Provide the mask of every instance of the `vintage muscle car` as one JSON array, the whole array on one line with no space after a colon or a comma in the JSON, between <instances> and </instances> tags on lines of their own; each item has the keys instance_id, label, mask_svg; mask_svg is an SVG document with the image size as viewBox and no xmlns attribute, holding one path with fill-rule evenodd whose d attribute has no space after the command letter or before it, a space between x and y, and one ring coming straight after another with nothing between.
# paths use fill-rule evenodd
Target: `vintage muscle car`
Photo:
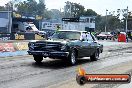
<instances>
[{"instance_id":1,"label":"vintage muscle car","mask_svg":"<svg viewBox=\"0 0 132 88\"><path fill-rule=\"evenodd\" d=\"M71 65L75 65L77 61L77 59L81 59L83 57L91 57L89 58L93 61L95 61L99 59L99 54L103 52L103 45L98 43L95 37L91 33L84 31L68 30L60 30L56 32L48 39L46 40L41 40L29 42L28 46L29 48L28 53L30 54L28 55L33 55L34 59L37 63L41 63L42 59L43 61L43 57L45 58L47 57L55 59L62 59L69 62Z\"/></svg>"}]
</instances>

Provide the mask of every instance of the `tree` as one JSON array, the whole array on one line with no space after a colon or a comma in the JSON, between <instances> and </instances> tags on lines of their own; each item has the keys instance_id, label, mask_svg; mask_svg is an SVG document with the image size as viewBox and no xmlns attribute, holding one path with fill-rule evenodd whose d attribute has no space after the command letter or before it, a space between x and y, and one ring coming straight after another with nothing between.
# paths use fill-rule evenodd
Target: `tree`
<instances>
[{"instance_id":1,"label":"tree","mask_svg":"<svg viewBox=\"0 0 132 88\"><path fill-rule=\"evenodd\" d=\"M23 15L31 15L36 16L34 15L39 15L43 16L45 8L45 7L44 3L38 3L34 0L28 0L26 1L20 2L16 4L15 5L16 9L17 7L17 12L18 12Z\"/></svg>"},{"instance_id":2,"label":"tree","mask_svg":"<svg viewBox=\"0 0 132 88\"><path fill-rule=\"evenodd\" d=\"M91 9L86 9L88 10L84 11L83 15L86 16L97 16L97 13Z\"/></svg>"},{"instance_id":3,"label":"tree","mask_svg":"<svg viewBox=\"0 0 132 88\"><path fill-rule=\"evenodd\" d=\"M39 15L43 15L44 13L45 7L44 3L38 3L36 7L37 9L36 13Z\"/></svg>"},{"instance_id":4,"label":"tree","mask_svg":"<svg viewBox=\"0 0 132 88\"><path fill-rule=\"evenodd\" d=\"M108 21L107 28L109 31L113 31L117 29L121 29L121 24L120 19L119 19L114 16L108 16Z\"/></svg>"},{"instance_id":5,"label":"tree","mask_svg":"<svg viewBox=\"0 0 132 88\"><path fill-rule=\"evenodd\" d=\"M0 11L5 11L5 7L4 6L0 6Z\"/></svg>"},{"instance_id":6,"label":"tree","mask_svg":"<svg viewBox=\"0 0 132 88\"><path fill-rule=\"evenodd\" d=\"M128 30L132 30L132 16L130 14L128 17L127 23L128 21L127 26ZM126 24L126 19L124 19L124 29Z\"/></svg>"},{"instance_id":7,"label":"tree","mask_svg":"<svg viewBox=\"0 0 132 88\"><path fill-rule=\"evenodd\" d=\"M97 13L91 9L89 9L85 10L84 6L77 3L74 3L67 1L65 6L64 9L65 17L74 17L87 16L97 16Z\"/></svg>"},{"instance_id":8,"label":"tree","mask_svg":"<svg viewBox=\"0 0 132 88\"><path fill-rule=\"evenodd\" d=\"M51 10L51 15L52 19L57 19L62 18L62 13L57 9L51 9L50 12Z\"/></svg>"},{"instance_id":9,"label":"tree","mask_svg":"<svg viewBox=\"0 0 132 88\"><path fill-rule=\"evenodd\" d=\"M12 11L12 5L13 5L11 1L10 1L6 4L4 5L6 6L0 6L0 11Z\"/></svg>"},{"instance_id":10,"label":"tree","mask_svg":"<svg viewBox=\"0 0 132 88\"><path fill-rule=\"evenodd\" d=\"M118 17L117 16L107 15L107 22L106 20L106 16L97 16L96 19L96 30L104 31L105 29L105 25L108 25L107 26L107 31L116 31L116 29L122 29L123 28L122 23ZM107 23L108 24L106 24L106 23Z\"/></svg>"},{"instance_id":11,"label":"tree","mask_svg":"<svg viewBox=\"0 0 132 88\"><path fill-rule=\"evenodd\" d=\"M51 16L52 12L47 10L46 8L43 15L44 15L44 18L49 19L53 18Z\"/></svg>"},{"instance_id":12,"label":"tree","mask_svg":"<svg viewBox=\"0 0 132 88\"><path fill-rule=\"evenodd\" d=\"M12 11L13 9L13 3L14 2L10 1L6 4L5 5L5 9L9 11Z\"/></svg>"},{"instance_id":13,"label":"tree","mask_svg":"<svg viewBox=\"0 0 132 88\"><path fill-rule=\"evenodd\" d=\"M105 16L97 15L96 19L95 20L95 27L96 31L104 31L105 23Z\"/></svg>"},{"instance_id":14,"label":"tree","mask_svg":"<svg viewBox=\"0 0 132 88\"><path fill-rule=\"evenodd\" d=\"M67 1L64 9L65 17L78 17L82 16L82 12L83 13L85 8L83 8L85 7L77 3L74 3Z\"/></svg>"}]
</instances>

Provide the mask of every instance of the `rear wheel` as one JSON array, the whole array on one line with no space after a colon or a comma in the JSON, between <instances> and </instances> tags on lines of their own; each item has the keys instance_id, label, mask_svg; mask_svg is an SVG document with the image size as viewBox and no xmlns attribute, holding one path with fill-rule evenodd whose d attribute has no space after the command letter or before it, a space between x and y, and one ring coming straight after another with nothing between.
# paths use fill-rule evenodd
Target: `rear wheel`
<instances>
[{"instance_id":1,"label":"rear wheel","mask_svg":"<svg viewBox=\"0 0 132 88\"><path fill-rule=\"evenodd\" d=\"M97 51L91 56L90 55L90 60L93 61L97 61L99 58L99 50L95 50Z\"/></svg>"},{"instance_id":2,"label":"rear wheel","mask_svg":"<svg viewBox=\"0 0 132 88\"><path fill-rule=\"evenodd\" d=\"M34 59L36 62L37 63L41 63L43 59L43 56L35 55L33 55Z\"/></svg>"}]
</instances>

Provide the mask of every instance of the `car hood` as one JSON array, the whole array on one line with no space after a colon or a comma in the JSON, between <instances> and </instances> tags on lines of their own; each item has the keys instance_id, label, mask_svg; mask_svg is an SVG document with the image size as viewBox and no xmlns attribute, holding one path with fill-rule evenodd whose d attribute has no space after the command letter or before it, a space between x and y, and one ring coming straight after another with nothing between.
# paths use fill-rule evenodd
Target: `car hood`
<instances>
[{"instance_id":1,"label":"car hood","mask_svg":"<svg viewBox=\"0 0 132 88\"><path fill-rule=\"evenodd\" d=\"M52 44L50 43L57 44L68 44L66 43L70 41L71 40L58 39L50 39L46 40L34 40L30 42L37 43L49 43Z\"/></svg>"}]
</instances>

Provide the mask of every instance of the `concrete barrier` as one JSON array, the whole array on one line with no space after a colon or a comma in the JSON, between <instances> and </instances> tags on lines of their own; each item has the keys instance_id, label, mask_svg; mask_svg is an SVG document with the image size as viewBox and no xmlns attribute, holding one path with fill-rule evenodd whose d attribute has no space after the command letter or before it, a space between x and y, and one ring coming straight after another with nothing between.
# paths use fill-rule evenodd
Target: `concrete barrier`
<instances>
[{"instance_id":1,"label":"concrete barrier","mask_svg":"<svg viewBox=\"0 0 132 88\"><path fill-rule=\"evenodd\" d=\"M0 52L14 52L15 51L14 47L12 43L0 43Z\"/></svg>"},{"instance_id":2,"label":"concrete barrier","mask_svg":"<svg viewBox=\"0 0 132 88\"><path fill-rule=\"evenodd\" d=\"M14 43L14 45L13 43L15 50L19 51L17 50L27 50L28 48L28 43L26 42L18 42L20 43Z\"/></svg>"},{"instance_id":3,"label":"concrete barrier","mask_svg":"<svg viewBox=\"0 0 132 88\"><path fill-rule=\"evenodd\" d=\"M4 50L4 48L2 44L0 44L0 52L3 52Z\"/></svg>"},{"instance_id":4,"label":"concrete barrier","mask_svg":"<svg viewBox=\"0 0 132 88\"><path fill-rule=\"evenodd\" d=\"M37 40L46 39L41 36L37 34L33 33L25 33L21 32L23 33L0 33L0 40L4 41L11 40Z\"/></svg>"},{"instance_id":5,"label":"concrete barrier","mask_svg":"<svg viewBox=\"0 0 132 88\"><path fill-rule=\"evenodd\" d=\"M28 42L15 42L13 43L0 43L0 52L13 52L17 51L28 50Z\"/></svg>"}]
</instances>

